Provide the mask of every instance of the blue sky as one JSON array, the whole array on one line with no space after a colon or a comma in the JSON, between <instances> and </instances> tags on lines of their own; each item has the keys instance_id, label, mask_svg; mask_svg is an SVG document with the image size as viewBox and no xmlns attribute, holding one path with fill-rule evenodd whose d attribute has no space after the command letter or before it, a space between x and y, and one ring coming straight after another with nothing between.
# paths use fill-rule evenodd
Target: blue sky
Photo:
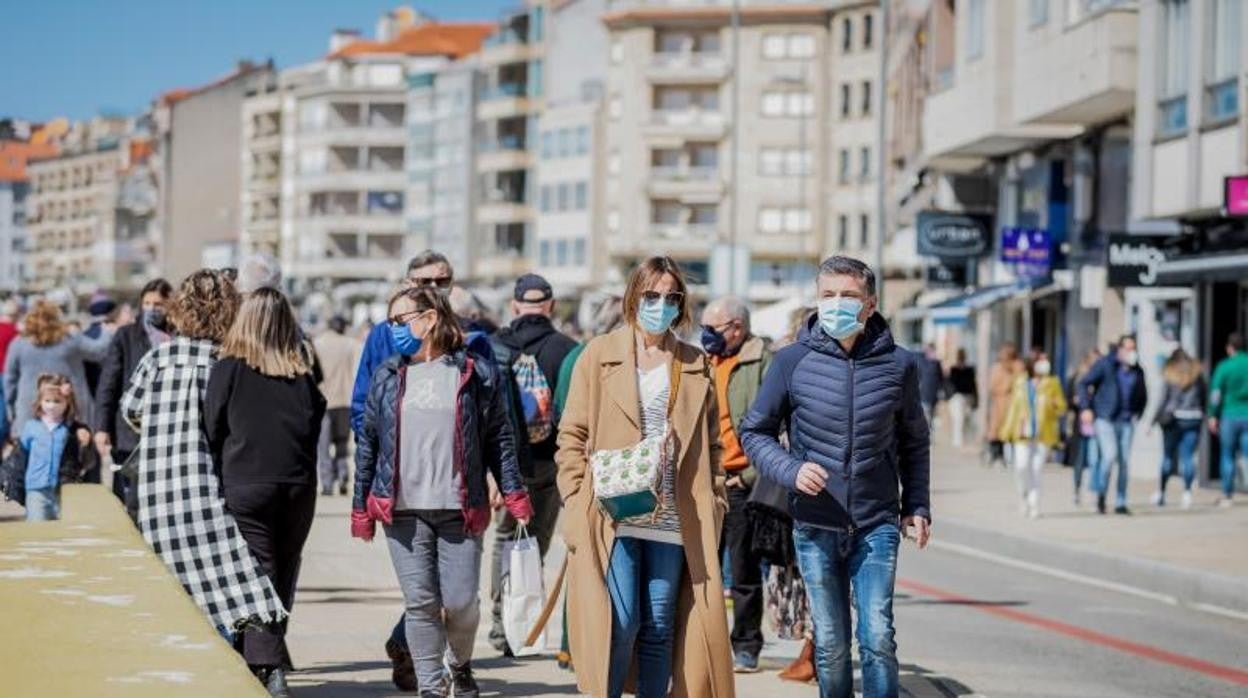
<instances>
[{"instance_id":1,"label":"blue sky","mask_svg":"<svg viewBox=\"0 0 1248 698\"><path fill-rule=\"evenodd\" d=\"M0 115L36 120L65 116L79 120L103 111L138 113L158 94L171 89L201 85L229 72L239 59L250 58L259 62L272 57L280 68L314 59L326 52L331 29L355 27L371 37L379 14L404 2L391 0L43 0L21 3L4 11L4 30L0 45ZM440 20L497 20L504 10L521 4L519 0L425 0L408 4Z\"/></svg>"}]
</instances>

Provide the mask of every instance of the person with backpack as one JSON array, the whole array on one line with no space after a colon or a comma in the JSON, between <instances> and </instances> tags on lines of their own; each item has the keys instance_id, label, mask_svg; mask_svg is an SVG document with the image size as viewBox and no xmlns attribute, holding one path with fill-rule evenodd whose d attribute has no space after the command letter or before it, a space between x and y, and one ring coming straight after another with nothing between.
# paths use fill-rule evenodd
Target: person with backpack
<instances>
[{"instance_id":1,"label":"person with backpack","mask_svg":"<svg viewBox=\"0 0 1248 698\"><path fill-rule=\"evenodd\" d=\"M543 559L549 547L560 508L555 462L557 415L554 408L554 395L563 361L576 346L576 341L557 331L551 321L555 304L552 286L540 275L527 274L517 279L511 305L513 319L510 325L499 330L492 339L494 356L511 396L513 424L523 479L533 505L533 517L527 528L537 541ZM504 632L502 608L502 580L516 532L517 521L503 510L495 532L491 573L492 578L493 620L490 635L491 644L506 656L512 656L514 648L509 647Z\"/></svg>"}]
</instances>

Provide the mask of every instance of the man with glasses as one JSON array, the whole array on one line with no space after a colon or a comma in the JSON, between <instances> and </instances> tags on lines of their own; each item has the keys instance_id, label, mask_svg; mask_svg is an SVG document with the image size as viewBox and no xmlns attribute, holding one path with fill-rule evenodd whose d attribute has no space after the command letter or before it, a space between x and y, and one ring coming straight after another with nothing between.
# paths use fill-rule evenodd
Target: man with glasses
<instances>
[{"instance_id":1,"label":"man with glasses","mask_svg":"<svg viewBox=\"0 0 1248 698\"><path fill-rule=\"evenodd\" d=\"M891 696L900 693L893 606L897 557L901 538L913 535L920 549L926 546L930 533L930 437L920 398L918 356L895 344L886 320L877 311L876 276L866 264L850 257L834 256L824 260L817 278L818 312L801 331L797 342L777 352L756 400L740 427L744 451L763 476L790 489L790 510L794 523L794 544L803 581L807 588L816 646L815 663L821 698L851 698L855 693L850 653L851 603L855 604L864 696ZM777 439L783 428L790 439L787 449Z\"/></svg>"},{"instance_id":2,"label":"man with glasses","mask_svg":"<svg viewBox=\"0 0 1248 698\"><path fill-rule=\"evenodd\" d=\"M722 463L727 476L726 486L729 508L723 522L722 545L731 573L734 622L731 637L734 655L734 668L737 673L756 673L763 642L761 626L764 603L761 557L753 550L751 530L746 508L757 475L739 442L737 427L756 397L764 375L771 362L771 355L764 340L751 334L749 309L740 298L729 296L712 301L702 313L701 345L711 357L719 416L718 432L722 451Z\"/></svg>"},{"instance_id":3,"label":"man with glasses","mask_svg":"<svg viewBox=\"0 0 1248 698\"><path fill-rule=\"evenodd\" d=\"M358 439L362 431L364 407L373 373L382 363L398 352L391 335L391 319L375 326L369 334L362 352L352 394L350 418L352 429ZM454 274L449 260L442 254L429 250L417 255L409 261L403 285L409 287L432 287L449 296L454 284ZM404 615L401 615L384 647L392 663L392 680L398 689L404 691L417 691L417 680L405 633ZM469 351L490 361L495 360L488 337L484 332L468 331L465 335L465 345Z\"/></svg>"}]
</instances>

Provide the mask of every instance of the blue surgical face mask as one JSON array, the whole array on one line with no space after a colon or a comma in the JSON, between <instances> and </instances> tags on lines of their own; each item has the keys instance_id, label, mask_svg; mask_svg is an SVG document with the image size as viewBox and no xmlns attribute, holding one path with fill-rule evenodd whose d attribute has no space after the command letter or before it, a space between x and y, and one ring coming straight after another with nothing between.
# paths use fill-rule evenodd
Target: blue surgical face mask
<instances>
[{"instance_id":1,"label":"blue surgical face mask","mask_svg":"<svg viewBox=\"0 0 1248 698\"><path fill-rule=\"evenodd\" d=\"M662 334L669 329L679 313L679 309L675 304L671 304L661 298L653 301L642 300L638 312L638 322L641 328L647 332L654 335Z\"/></svg>"},{"instance_id":2,"label":"blue surgical face mask","mask_svg":"<svg viewBox=\"0 0 1248 698\"><path fill-rule=\"evenodd\" d=\"M864 329L864 324L857 319L863 308L863 302L857 299L841 297L822 299L818 304L819 322L824 331L831 337L837 340L846 340L858 334Z\"/></svg>"},{"instance_id":3,"label":"blue surgical face mask","mask_svg":"<svg viewBox=\"0 0 1248 698\"><path fill-rule=\"evenodd\" d=\"M390 323L390 332L391 338L396 350L403 356L414 356L419 352L422 344L422 340L414 336L409 325L405 323L401 324Z\"/></svg>"},{"instance_id":4,"label":"blue surgical face mask","mask_svg":"<svg viewBox=\"0 0 1248 698\"><path fill-rule=\"evenodd\" d=\"M166 311L162 308L153 307L144 310L142 315L144 324L151 327L160 329L164 327L166 316Z\"/></svg>"}]
</instances>

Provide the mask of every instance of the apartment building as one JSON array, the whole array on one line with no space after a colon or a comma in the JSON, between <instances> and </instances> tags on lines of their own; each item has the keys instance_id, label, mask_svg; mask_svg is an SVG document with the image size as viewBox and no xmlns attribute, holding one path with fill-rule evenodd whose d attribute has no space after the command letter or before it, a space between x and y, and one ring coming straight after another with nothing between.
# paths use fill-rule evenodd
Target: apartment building
<instances>
[{"instance_id":1,"label":"apartment building","mask_svg":"<svg viewBox=\"0 0 1248 698\"><path fill-rule=\"evenodd\" d=\"M152 152L151 141L134 135L134 119L102 118L75 125L66 137L60 154L48 158L32 160L26 165L31 189L26 203L27 245L26 277L31 290L42 291L63 287L80 296L99 289L136 290L154 273L158 241L154 238L152 225L156 206L155 181L146 163Z\"/></svg>"},{"instance_id":2,"label":"apartment building","mask_svg":"<svg viewBox=\"0 0 1248 698\"><path fill-rule=\"evenodd\" d=\"M236 266L242 225L239 192L242 185L238 154L242 148L244 124L238 118L247 96L275 80L274 65L243 61L229 74L207 85L166 93L156 104L157 140L161 185L159 262L163 273L175 281L204 266L223 267Z\"/></svg>"},{"instance_id":3,"label":"apartment building","mask_svg":"<svg viewBox=\"0 0 1248 698\"><path fill-rule=\"evenodd\" d=\"M530 260L551 283L558 296L570 296L604 282L605 246L601 244L603 221L602 186L605 167L602 147L604 116L603 112L607 61L607 32L600 19L606 5L605 0L575 0L551 4L546 42L546 97L536 136L535 196L537 207Z\"/></svg>"},{"instance_id":4,"label":"apartment building","mask_svg":"<svg viewBox=\"0 0 1248 698\"><path fill-rule=\"evenodd\" d=\"M0 291L15 292L23 288L26 275L27 216L30 187L27 165L29 160L54 156L57 150L54 144L24 140L1 140L0 145Z\"/></svg>"},{"instance_id":5,"label":"apartment building","mask_svg":"<svg viewBox=\"0 0 1248 698\"><path fill-rule=\"evenodd\" d=\"M507 15L483 45L477 60L482 74L476 107L479 157L477 161L478 192L474 246L479 252L471 276L485 283L503 283L526 271L531 263L533 231L536 217L533 157L536 123L544 103L545 40L547 0L527 0L521 8Z\"/></svg>"},{"instance_id":6,"label":"apartment building","mask_svg":"<svg viewBox=\"0 0 1248 698\"><path fill-rule=\"evenodd\" d=\"M831 63L830 135L831 171L827 179L829 203L830 250L871 260L873 256L875 237L880 229L877 219L876 177L878 157L878 85L882 32L879 23L878 2L862 1L835 3L830 25L829 59Z\"/></svg>"},{"instance_id":7,"label":"apartment building","mask_svg":"<svg viewBox=\"0 0 1248 698\"><path fill-rule=\"evenodd\" d=\"M404 271L403 261L430 243L421 208L406 216L408 194L424 191L412 181L406 153L413 140L419 145L416 162L427 162L429 114L409 114L409 99L423 110L441 107L408 92L442 69L477 51L494 26L487 24L433 22L407 7L381 16L373 39L364 39L355 31L336 31L330 39L329 53L319 61L282 70L274 86L247 98L242 111L246 133L243 154L245 175L241 198L246 202L245 247L277 251L292 290L298 295L359 287L365 295L376 294L375 282L398 279Z\"/></svg>"},{"instance_id":8,"label":"apartment building","mask_svg":"<svg viewBox=\"0 0 1248 698\"><path fill-rule=\"evenodd\" d=\"M650 254L663 251L681 260L696 281L715 293L734 292L758 302L783 298L811 280L818 258L829 250L830 211L825 180L830 143L828 129L834 104L828 6L811 4L742 2L737 10L725 2L663 4L613 1L604 20L610 34L607 76L605 207L605 237L611 262L623 268Z\"/></svg>"}]
</instances>

